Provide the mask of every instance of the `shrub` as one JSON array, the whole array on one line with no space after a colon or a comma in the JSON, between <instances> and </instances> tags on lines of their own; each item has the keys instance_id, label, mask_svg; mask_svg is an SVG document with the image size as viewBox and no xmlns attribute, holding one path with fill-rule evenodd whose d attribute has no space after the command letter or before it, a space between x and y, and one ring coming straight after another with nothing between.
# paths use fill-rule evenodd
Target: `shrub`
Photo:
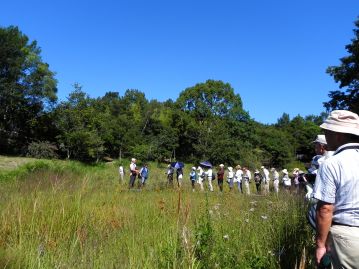
<instances>
[{"instance_id":1,"label":"shrub","mask_svg":"<svg viewBox=\"0 0 359 269\"><path fill-rule=\"evenodd\" d=\"M36 158L47 159L54 159L58 158L58 156L56 152L57 151L57 147L49 142L47 141L42 141L38 142L32 142L28 145L27 156Z\"/></svg>"}]
</instances>

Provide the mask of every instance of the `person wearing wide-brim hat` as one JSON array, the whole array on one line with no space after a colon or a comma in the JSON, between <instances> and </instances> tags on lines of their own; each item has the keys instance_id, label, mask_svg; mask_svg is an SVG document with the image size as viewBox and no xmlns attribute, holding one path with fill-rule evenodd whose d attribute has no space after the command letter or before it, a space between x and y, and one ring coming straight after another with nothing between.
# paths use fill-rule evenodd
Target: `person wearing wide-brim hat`
<instances>
[{"instance_id":1,"label":"person wearing wide-brim hat","mask_svg":"<svg viewBox=\"0 0 359 269\"><path fill-rule=\"evenodd\" d=\"M201 166L198 166L197 170L198 172L198 183L200 186L200 190L203 191L204 191L204 188L203 183L205 179L205 175L204 171Z\"/></svg>"},{"instance_id":2,"label":"person wearing wide-brim hat","mask_svg":"<svg viewBox=\"0 0 359 269\"><path fill-rule=\"evenodd\" d=\"M242 169L240 165L238 165L234 168L236 168L236 173L235 171L234 179L233 181L237 183L238 191L242 193L243 193L242 183L242 179L243 173Z\"/></svg>"},{"instance_id":3,"label":"person wearing wide-brim hat","mask_svg":"<svg viewBox=\"0 0 359 269\"><path fill-rule=\"evenodd\" d=\"M291 186L291 180L288 174L288 173L287 169L283 169L282 171L283 175L282 180L284 188L287 192L290 192Z\"/></svg>"},{"instance_id":4,"label":"person wearing wide-brim hat","mask_svg":"<svg viewBox=\"0 0 359 269\"><path fill-rule=\"evenodd\" d=\"M320 126L324 131L329 150L334 150L334 155L324 161L319 168L317 175L313 192L314 198L318 199L317 207L316 226L317 233L316 242L316 260L319 263L328 251L332 261L333 268L358 268L359 262L359 167L359 116L355 113L345 110L336 110L331 112L327 119Z\"/></svg>"},{"instance_id":5,"label":"person wearing wide-brim hat","mask_svg":"<svg viewBox=\"0 0 359 269\"><path fill-rule=\"evenodd\" d=\"M192 167L191 169L190 176L189 174L190 178L192 187L192 191L195 191L195 183L197 178L196 167Z\"/></svg>"},{"instance_id":6,"label":"person wearing wide-brim hat","mask_svg":"<svg viewBox=\"0 0 359 269\"><path fill-rule=\"evenodd\" d=\"M263 181L264 185L264 194L269 194L269 186L270 180L269 173L268 169L263 166L261 166L262 172Z\"/></svg>"},{"instance_id":7,"label":"person wearing wide-brim hat","mask_svg":"<svg viewBox=\"0 0 359 269\"><path fill-rule=\"evenodd\" d=\"M260 193L261 189L261 184L263 179L262 175L257 168L254 172L254 179L256 187L257 193L258 194Z\"/></svg>"},{"instance_id":8,"label":"person wearing wide-brim hat","mask_svg":"<svg viewBox=\"0 0 359 269\"><path fill-rule=\"evenodd\" d=\"M130 189L134 187L135 182L138 172L137 167L136 169L136 164L137 160L134 158L131 159L130 168L130 176L129 187Z\"/></svg>"},{"instance_id":9,"label":"person wearing wide-brim hat","mask_svg":"<svg viewBox=\"0 0 359 269\"><path fill-rule=\"evenodd\" d=\"M224 164L220 164L219 167L218 171L217 172L217 181L220 192L223 192L223 188L224 172L225 174L224 168Z\"/></svg>"},{"instance_id":10,"label":"person wearing wide-brim hat","mask_svg":"<svg viewBox=\"0 0 359 269\"><path fill-rule=\"evenodd\" d=\"M277 195L279 191L279 174L276 170L275 168L271 168L271 170L273 178L273 183L274 191Z\"/></svg>"},{"instance_id":11,"label":"person wearing wide-brim hat","mask_svg":"<svg viewBox=\"0 0 359 269\"><path fill-rule=\"evenodd\" d=\"M308 171L310 175L314 175L313 177L315 178L315 174L316 175L320 165L323 162L335 152L331 151L328 151L325 135L319 134L316 138L312 143L314 143L314 148L316 155L312 158L311 165Z\"/></svg>"},{"instance_id":12,"label":"person wearing wide-brim hat","mask_svg":"<svg viewBox=\"0 0 359 269\"><path fill-rule=\"evenodd\" d=\"M234 176L233 167L229 167L227 168L228 170L227 181L229 185L230 191L233 189Z\"/></svg>"}]
</instances>

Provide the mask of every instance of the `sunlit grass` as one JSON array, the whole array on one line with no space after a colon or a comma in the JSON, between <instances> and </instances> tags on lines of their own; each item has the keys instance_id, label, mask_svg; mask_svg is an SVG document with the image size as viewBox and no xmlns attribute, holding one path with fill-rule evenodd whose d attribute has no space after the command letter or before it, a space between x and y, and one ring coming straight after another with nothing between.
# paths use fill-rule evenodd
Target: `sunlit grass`
<instances>
[{"instance_id":1,"label":"sunlit grass","mask_svg":"<svg viewBox=\"0 0 359 269\"><path fill-rule=\"evenodd\" d=\"M142 189L128 190L128 178L124 184L119 183L116 165L87 166L72 162L42 162L23 168L25 172L14 172L15 179L1 180L0 185L0 267L11 268L292 268L301 258L303 247L311 245L311 233L305 221L304 212L304 205L301 198L284 194L267 196L243 195L236 190L231 193L226 189L224 193L214 192L192 192L188 178L184 177L184 185L181 191L176 188L166 188L165 168L157 168L157 164L151 164L148 184ZM251 183L252 193L255 187Z\"/></svg>"}]
</instances>

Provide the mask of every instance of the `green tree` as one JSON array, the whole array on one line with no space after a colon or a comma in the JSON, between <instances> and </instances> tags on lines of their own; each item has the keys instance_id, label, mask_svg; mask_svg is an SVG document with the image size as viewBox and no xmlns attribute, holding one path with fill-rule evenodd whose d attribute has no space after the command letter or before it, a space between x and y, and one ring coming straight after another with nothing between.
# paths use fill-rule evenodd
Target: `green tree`
<instances>
[{"instance_id":1,"label":"green tree","mask_svg":"<svg viewBox=\"0 0 359 269\"><path fill-rule=\"evenodd\" d=\"M225 117L241 121L245 121L249 119L248 113L243 110L242 101L239 94L235 94L233 89L229 83L225 83L221 81L208 80L204 83L200 83L181 92L179 98L177 99L177 103L182 110L190 112L190 114L194 116L196 120L202 121L211 117L215 116L223 118Z\"/></svg>"},{"instance_id":2,"label":"green tree","mask_svg":"<svg viewBox=\"0 0 359 269\"><path fill-rule=\"evenodd\" d=\"M355 23L356 29L353 30L355 35L356 36L352 39L352 43L346 46L346 50L348 51L349 55L340 59L342 65L336 66L331 66L327 69L327 73L334 77L335 82L339 83L339 89L345 89L345 91L341 90L330 91L329 96L331 99L323 104L328 111L336 109L347 109L359 114L359 18Z\"/></svg>"},{"instance_id":3,"label":"green tree","mask_svg":"<svg viewBox=\"0 0 359 269\"><path fill-rule=\"evenodd\" d=\"M55 119L56 125L60 133L57 137L61 149L66 152L67 158L73 157L72 158L84 161L90 161L94 160L98 161L102 156L105 150L104 141L101 135L101 127L104 122L103 114L96 111L94 103L95 101L88 96L82 89L80 85L74 84L75 90L69 94L68 100L60 103L56 109L55 114Z\"/></svg>"},{"instance_id":4,"label":"green tree","mask_svg":"<svg viewBox=\"0 0 359 269\"><path fill-rule=\"evenodd\" d=\"M16 27L11 26L6 28L0 28L0 130L0 151L4 153L17 152L27 144L35 139L41 139L41 123L45 121L41 119L51 108L55 103L57 98L56 94L57 92L55 74L49 69L49 65L42 61L40 54L41 50L37 45L36 41L30 42L28 37L24 34Z\"/></svg>"}]
</instances>

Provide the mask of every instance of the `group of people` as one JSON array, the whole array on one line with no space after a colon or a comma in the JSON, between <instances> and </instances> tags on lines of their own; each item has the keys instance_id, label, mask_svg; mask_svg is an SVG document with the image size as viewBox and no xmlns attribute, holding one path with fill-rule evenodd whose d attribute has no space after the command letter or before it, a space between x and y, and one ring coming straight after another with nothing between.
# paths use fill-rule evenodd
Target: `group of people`
<instances>
[{"instance_id":1,"label":"group of people","mask_svg":"<svg viewBox=\"0 0 359 269\"><path fill-rule=\"evenodd\" d=\"M268 170L264 165L259 170L255 170L253 174L245 167L238 165L234 168L230 166L225 170L224 165L220 164L215 174L211 166L204 166L192 167L189 176L194 192L197 183L203 192L206 181L210 192L214 190L212 182L217 178L218 188L222 193L225 180L228 184L229 190L233 190L235 184L241 193L250 194L249 184L254 181L258 193L268 194L272 184L274 192L278 193L281 181L285 190L290 191L294 189L296 193L301 193L302 188L307 190L306 198L315 205L312 221L316 231L316 250L315 255L317 263L328 266L328 260L333 268L359 268L359 139L359 116L355 113L345 110L336 110L332 112L320 127L324 130L324 135L318 135L314 142L316 155L312 160L311 166L306 173L296 167L290 175L287 169L280 170L281 176L275 167ZM140 171L136 169L136 160L132 158L130 168L130 189L139 175L142 187L148 177L148 168L146 164ZM178 186L181 187L183 178L183 167L173 167L169 165L166 173L168 184L173 184L175 173ZM122 167L122 179L124 173Z\"/></svg>"},{"instance_id":2,"label":"group of people","mask_svg":"<svg viewBox=\"0 0 359 269\"><path fill-rule=\"evenodd\" d=\"M134 158L131 159L130 168L130 175L129 188L134 188L137 176L139 180L139 185L141 188L145 185L147 180L149 176L149 171L148 164L146 163L142 166L140 170L138 170L137 165L136 166L137 160ZM123 166L121 164L119 167L119 177L120 183L124 183L125 170Z\"/></svg>"},{"instance_id":3,"label":"group of people","mask_svg":"<svg viewBox=\"0 0 359 269\"><path fill-rule=\"evenodd\" d=\"M275 193L278 193L280 188L280 183L282 183L283 187L286 191L290 192L292 188L292 179L294 182L295 192L298 193L305 187L307 181L305 173L297 168L294 169L290 176L286 168L281 171L281 177L276 168L272 168L269 170L263 165L260 170L256 169L253 174L248 168L237 165L234 169L231 165L225 169L223 163L218 166L217 172L214 171L212 167L200 166L196 167L192 167L189 176L193 192L196 188L196 184L198 184L201 191L204 191L206 183L209 191L214 191L213 182L216 178L219 191L223 193L223 188L224 182L227 182L230 192L236 187L240 193L250 194L250 183L254 182L257 193L268 194L272 188ZM167 175L168 184L173 185L174 174L176 173L177 185L181 188L183 176L183 168L176 169L168 164Z\"/></svg>"}]
</instances>

